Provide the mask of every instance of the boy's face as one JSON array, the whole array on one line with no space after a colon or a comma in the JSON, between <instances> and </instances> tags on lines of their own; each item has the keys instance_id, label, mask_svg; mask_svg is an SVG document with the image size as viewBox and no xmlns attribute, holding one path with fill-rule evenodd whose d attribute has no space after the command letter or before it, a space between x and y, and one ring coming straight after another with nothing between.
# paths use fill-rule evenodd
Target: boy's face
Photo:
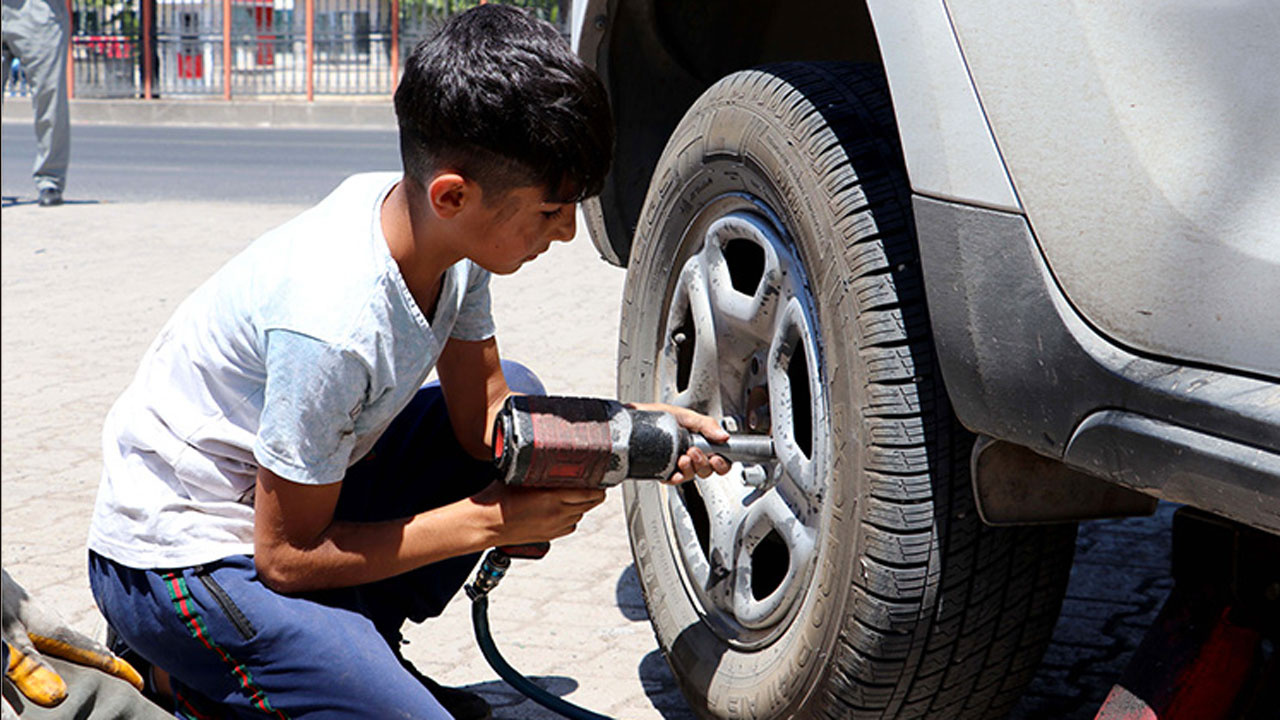
<instances>
[{"instance_id":1,"label":"boy's face","mask_svg":"<svg viewBox=\"0 0 1280 720\"><path fill-rule=\"evenodd\" d=\"M545 189L538 187L520 187L507 192L505 196L491 203L477 203L468 221L467 255L475 263L495 274L509 274L547 250L553 241L570 241L576 233L575 204L549 200Z\"/></svg>"}]
</instances>

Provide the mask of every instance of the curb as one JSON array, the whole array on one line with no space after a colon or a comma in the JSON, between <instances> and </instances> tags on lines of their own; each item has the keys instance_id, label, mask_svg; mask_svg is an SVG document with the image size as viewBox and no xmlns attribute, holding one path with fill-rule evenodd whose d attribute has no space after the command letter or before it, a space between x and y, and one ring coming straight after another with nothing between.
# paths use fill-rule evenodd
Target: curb
<instances>
[{"instance_id":1,"label":"curb","mask_svg":"<svg viewBox=\"0 0 1280 720\"><path fill-rule=\"evenodd\" d=\"M300 127L393 130L397 128L392 102L389 97L367 100L332 102L233 100L111 100L71 99L71 120L73 124L273 127ZM3 122L32 123L31 105L22 97L8 97L3 105Z\"/></svg>"}]
</instances>

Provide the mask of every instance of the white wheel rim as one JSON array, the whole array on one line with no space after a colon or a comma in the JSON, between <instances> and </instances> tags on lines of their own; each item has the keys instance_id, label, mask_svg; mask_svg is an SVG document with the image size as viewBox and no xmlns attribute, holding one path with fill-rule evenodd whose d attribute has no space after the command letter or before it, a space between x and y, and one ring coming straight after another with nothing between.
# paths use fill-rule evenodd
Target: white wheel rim
<instances>
[{"instance_id":1,"label":"white wheel rim","mask_svg":"<svg viewBox=\"0 0 1280 720\"><path fill-rule=\"evenodd\" d=\"M770 213L759 202L730 202L728 212L696 225L684 244L691 251L679 272L661 331L656 377L658 396L662 401L737 420L741 430L768 425L779 457L763 469L771 480L763 489L742 483L743 466L735 464L729 476L699 479L681 488L665 488L668 521L686 584L712 627L730 642L752 645L768 642L783 630L805 596L815 565L831 449L820 335L804 267Z\"/></svg>"}]
</instances>

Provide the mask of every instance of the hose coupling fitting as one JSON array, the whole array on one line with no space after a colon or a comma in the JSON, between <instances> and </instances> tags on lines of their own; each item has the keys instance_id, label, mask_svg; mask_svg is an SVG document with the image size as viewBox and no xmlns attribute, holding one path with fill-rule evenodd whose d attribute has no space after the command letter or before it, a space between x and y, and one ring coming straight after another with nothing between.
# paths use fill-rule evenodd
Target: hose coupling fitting
<instances>
[{"instance_id":1,"label":"hose coupling fitting","mask_svg":"<svg viewBox=\"0 0 1280 720\"><path fill-rule=\"evenodd\" d=\"M465 587L466 594L473 602L478 598L486 595L500 583L510 566L510 556L497 547L488 552L479 566L474 581Z\"/></svg>"}]
</instances>

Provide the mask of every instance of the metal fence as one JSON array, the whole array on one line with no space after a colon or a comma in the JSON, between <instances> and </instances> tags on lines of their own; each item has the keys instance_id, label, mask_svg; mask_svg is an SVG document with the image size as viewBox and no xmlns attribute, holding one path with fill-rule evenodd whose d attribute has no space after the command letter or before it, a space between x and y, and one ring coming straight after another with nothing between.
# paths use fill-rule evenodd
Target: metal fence
<instances>
[{"instance_id":1,"label":"metal fence","mask_svg":"<svg viewBox=\"0 0 1280 720\"><path fill-rule=\"evenodd\" d=\"M248 97L261 98L330 95L376 95L392 93L408 53L450 15L483 3L479 0L68 0L72 15L71 86L73 97ZM568 37L569 0L492 0L525 8L555 25Z\"/></svg>"},{"instance_id":2,"label":"metal fence","mask_svg":"<svg viewBox=\"0 0 1280 720\"><path fill-rule=\"evenodd\" d=\"M138 95L139 77L140 25L138 7L133 3L110 2L106 0L73 0L69 2L72 28L70 61L72 69L70 91L74 97L133 97Z\"/></svg>"}]
</instances>

